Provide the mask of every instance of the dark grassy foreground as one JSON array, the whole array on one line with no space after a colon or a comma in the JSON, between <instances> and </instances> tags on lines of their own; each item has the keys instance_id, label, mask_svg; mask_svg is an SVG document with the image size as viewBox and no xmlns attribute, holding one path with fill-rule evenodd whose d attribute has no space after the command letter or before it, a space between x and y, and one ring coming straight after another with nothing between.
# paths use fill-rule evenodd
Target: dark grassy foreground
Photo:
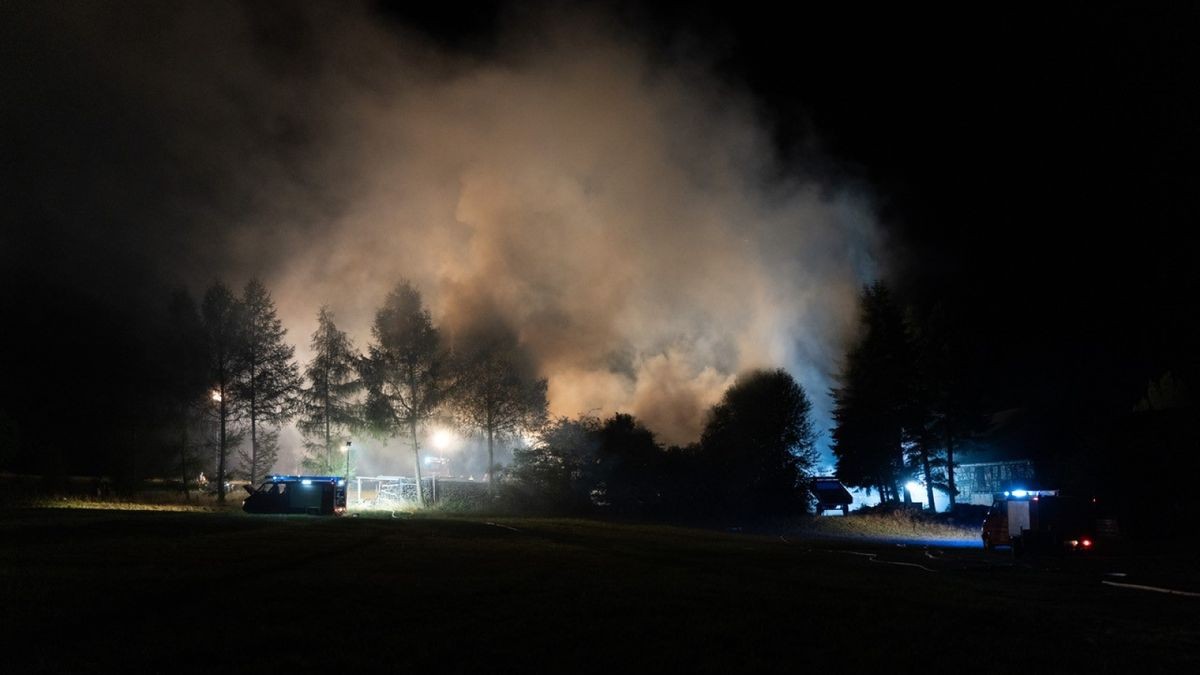
<instances>
[{"instance_id":1,"label":"dark grassy foreground","mask_svg":"<svg viewBox=\"0 0 1200 675\"><path fill-rule=\"evenodd\" d=\"M998 565L945 566L936 572L882 564L807 542L693 530L576 521L452 519L254 517L235 514L58 510L0 511L0 596L4 672L321 672L396 672L801 671L885 666L898 671L1191 672L1200 659L1200 600L1108 588L1084 577Z\"/></svg>"}]
</instances>

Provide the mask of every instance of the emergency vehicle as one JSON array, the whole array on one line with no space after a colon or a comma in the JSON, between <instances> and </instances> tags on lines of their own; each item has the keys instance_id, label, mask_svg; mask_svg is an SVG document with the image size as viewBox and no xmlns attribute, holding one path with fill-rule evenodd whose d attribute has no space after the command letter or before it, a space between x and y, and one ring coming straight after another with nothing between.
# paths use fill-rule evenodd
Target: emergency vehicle
<instances>
[{"instance_id":1,"label":"emergency vehicle","mask_svg":"<svg viewBox=\"0 0 1200 675\"><path fill-rule=\"evenodd\" d=\"M1096 546L1096 520L1092 500L1074 497L1060 496L1057 490L1017 490L1004 493L1003 497L996 499L984 521L981 534L984 548L990 550L998 546L1010 546L1015 554L1034 549L1052 551L1090 551Z\"/></svg>"},{"instance_id":2,"label":"emergency vehicle","mask_svg":"<svg viewBox=\"0 0 1200 675\"><path fill-rule=\"evenodd\" d=\"M302 514L319 515L343 515L346 509L346 480L341 476L312 476L270 475L257 488L248 485L244 487L249 494L243 503L243 510L249 513Z\"/></svg>"}]
</instances>

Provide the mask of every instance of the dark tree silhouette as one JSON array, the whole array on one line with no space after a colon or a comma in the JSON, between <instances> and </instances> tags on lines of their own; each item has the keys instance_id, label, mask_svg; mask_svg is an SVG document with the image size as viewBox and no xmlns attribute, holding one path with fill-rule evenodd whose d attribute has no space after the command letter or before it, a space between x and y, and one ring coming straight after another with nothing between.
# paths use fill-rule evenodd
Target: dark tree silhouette
<instances>
[{"instance_id":1,"label":"dark tree silhouette","mask_svg":"<svg viewBox=\"0 0 1200 675\"><path fill-rule=\"evenodd\" d=\"M246 457L248 464L244 467L250 481L256 484L260 471L269 471L272 463L265 462L266 457L260 456L259 429L263 424L276 428L289 420L294 413L300 386L298 368L294 361L294 347L285 342L286 332L276 314L275 306L268 290L259 280L253 279L245 287L241 304L242 334L235 360L239 375L235 389L237 398L243 406L249 424L250 450Z\"/></svg>"},{"instance_id":2,"label":"dark tree silhouette","mask_svg":"<svg viewBox=\"0 0 1200 675\"><path fill-rule=\"evenodd\" d=\"M205 336L205 328L194 300L186 290L180 289L171 294L165 316L165 325L160 329L157 344L160 380L155 388L161 395L166 414L165 424L170 446L176 450L182 491L187 495L189 478L193 478L196 471L194 430L198 415L210 401L207 395L209 358Z\"/></svg>"},{"instance_id":3,"label":"dark tree silhouette","mask_svg":"<svg viewBox=\"0 0 1200 675\"><path fill-rule=\"evenodd\" d=\"M495 490L495 468L494 445L496 440L512 438L519 433L537 430L547 421L547 380L535 376L531 363L509 333L471 336L464 340L457 359L460 385L453 396L454 413L460 424L483 435L487 440L489 489Z\"/></svg>"},{"instance_id":4,"label":"dark tree silhouette","mask_svg":"<svg viewBox=\"0 0 1200 675\"><path fill-rule=\"evenodd\" d=\"M630 515L640 515L658 510L662 500L662 472L665 456L653 433L631 415L618 413L604 422L596 434L598 438L597 457L590 467L594 484L592 491L597 499L602 499L615 511Z\"/></svg>"},{"instance_id":5,"label":"dark tree silhouette","mask_svg":"<svg viewBox=\"0 0 1200 675\"><path fill-rule=\"evenodd\" d=\"M336 474L335 448L340 448L347 439L349 432L361 424L360 394L364 386L357 370L358 358L346 333L338 329L329 310L323 306L318 315L318 327L312 335L310 346L313 356L305 370L305 376L310 384L301 394L300 417L296 424L306 438L306 454L302 462L306 469L323 474Z\"/></svg>"},{"instance_id":6,"label":"dark tree silhouette","mask_svg":"<svg viewBox=\"0 0 1200 675\"><path fill-rule=\"evenodd\" d=\"M448 354L417 289L407 282L401 282L387 297L382 307L378 310L372 330L373 339L367 359L362 363L362 375L367 388L366 419L376 434L391 438L407 433L414 455L418 502L424 503L421 475L420 446L418 430L437 414L452 389L451 371Z\"/></svg>"},{"instance_id":7,"label":"dark tree silhouette","mask_svg":"<svg viewBox=\"0 0 1200 675\"><path fill-rule=\"evenodd\" d=\"M902 314L885 285L878 283L864 288L861 297L861 336L848 352L838 386L832 392L834 403L833 451L837 458L839 478L849 485L861 487L877 487L884 501L898 501L904 491L900 484L905 463L903 443L906 416L911 414L912 355Z\"/></svg>"},{"instance_id":8,"label":"dark tree silhouette","mask_svg":"<svg viewBox=\"0 0 1200 675\"><path fill-rule=\"evenodd\" d=\"M588 416L581 416L577 419L562 417L549 421L538 435L538 440L533 447L514 449L513 462L508 471L509 486L519 506L536 511L576 513L585 511L593 506L591 498L595 479L593 471L600 442L598 435L601 420Z\"/></svg>"},{"instance_id":9,"label":"dark tree silhouette","mask_svg":"<svg viewBox=\"0 0 1200 675\"><path fill-rule=\"evenodd\" d=\"M201 313L206 337L209 366L210 400L215 409L218 430L217 447L217 479L218 501L225 502L225 482L228 471L229 449L239 435L240 407L235 397L238 386L238 376L237 355L242 348L244 324L241 305L227 287L218 282L208 289L202 303Z\"/></svg>"},{"instance_id":10,"label":"dark tree silhouette","mask_svg":"<svg viewBox=\"0 0 1200 675\"><path fill-rule=\"evenodd\" d=\"M804 508L803 482L815 461L815 432L810 418L811 404L805 392L785 370L754 371L741 376L711 411L701 439L701 448L710 476L709 482L727 514L745 515L789 512Z\"/></svg>"},{"instance_id":11,"label":"dark tree silhouette","mask_svg":"<svg viewBox=\"0 0 1200 675\"><path fill-rule=\"evenodd\" d=\"M954 508L956 494L954 453L959 442L981 431L986 424L978 378L974 377L977 372L967 340L959 332L955 323L951 321L944 305L938 304L910 326L916 355L916 379L915 390L919 406L925 409L918 417L928 437L924 442L928 445L937 444L944 448L945 490L949 496L949 505Z\"/></svg>"}]
</instances>

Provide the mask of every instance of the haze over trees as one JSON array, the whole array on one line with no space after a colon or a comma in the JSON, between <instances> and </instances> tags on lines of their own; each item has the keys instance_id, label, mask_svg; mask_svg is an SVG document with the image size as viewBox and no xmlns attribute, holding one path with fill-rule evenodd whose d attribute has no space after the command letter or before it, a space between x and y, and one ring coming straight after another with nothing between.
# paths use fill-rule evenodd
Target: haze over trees
<instances>
[{"instance_id":1,"label":"haze over trees","mask_svg":"<svg viewBox=\"0 0 1200 675\"><path fill-rule=\"evenodd\" d=\"M610 513L634 517L738 518L804 511L807 505L805 486L814 460L811 403L796 381L783 370L745 372L711 411L701 441L685 447L665 447L642 421L624 412L602 419L585 415L548 421L547 386L516 336L499 321L458 335L454 351L441 334L416 287L404 281L388 294L376 313L367 355L360 355L327 308L320 309L310 343L312 355L301 376L267 287L253 279L239 298L219 280L207 288L199 306L182 290L170 295L147 338L147 377L140 379L142 418L128 435L137 440L137 463L130 443L123 467L130 472L140 461L142 476L173 474L186 492L200 471L210 471L218 500L225 500L227 484L234 476L255 481L270 471L280 453L280 428L293 420L305 438L304 470L338 475L342 470L340 449L351 434L368 431L386 440L396 439L412 450L413 468L420 486L423 438L436 427L453 427L477 440L488 456L489 503L543 512ZM5 419L5 446L14 448L19 430ZM512 449L513 463L497 472L497 452ZM421 485L417 500L427 501Z\"/></svg>"}]
</instances>

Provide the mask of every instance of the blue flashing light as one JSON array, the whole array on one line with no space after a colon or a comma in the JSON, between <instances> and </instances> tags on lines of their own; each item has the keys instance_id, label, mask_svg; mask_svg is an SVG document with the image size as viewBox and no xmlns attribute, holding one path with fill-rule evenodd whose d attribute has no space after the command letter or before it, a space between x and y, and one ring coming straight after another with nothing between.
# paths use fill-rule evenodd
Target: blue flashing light
<instances>
[{"instance_id":1,"label":"blue flashing light","mask_svg":"<svg viewBox=\"0 0 1200 675\"><path fill-rule=\"evenodd\" d=\"M1017 498L1022 498L1027 497L1029 493L1025 490L1019 490L1013 490L1010 495Z\"/></svg>"},{"instance_id":2,"label":"blue flashing light","mask_svg":"<svg viewBox=\"0 0 1200 675\"><path fill-rule=\"evenodd\" d=\"M340 476L319 476L297 475L268 475L265 479L272 482L299 482L303 484L308 485L315 483L336 483L345 479Z\"/></svg>"}]
</instances>

